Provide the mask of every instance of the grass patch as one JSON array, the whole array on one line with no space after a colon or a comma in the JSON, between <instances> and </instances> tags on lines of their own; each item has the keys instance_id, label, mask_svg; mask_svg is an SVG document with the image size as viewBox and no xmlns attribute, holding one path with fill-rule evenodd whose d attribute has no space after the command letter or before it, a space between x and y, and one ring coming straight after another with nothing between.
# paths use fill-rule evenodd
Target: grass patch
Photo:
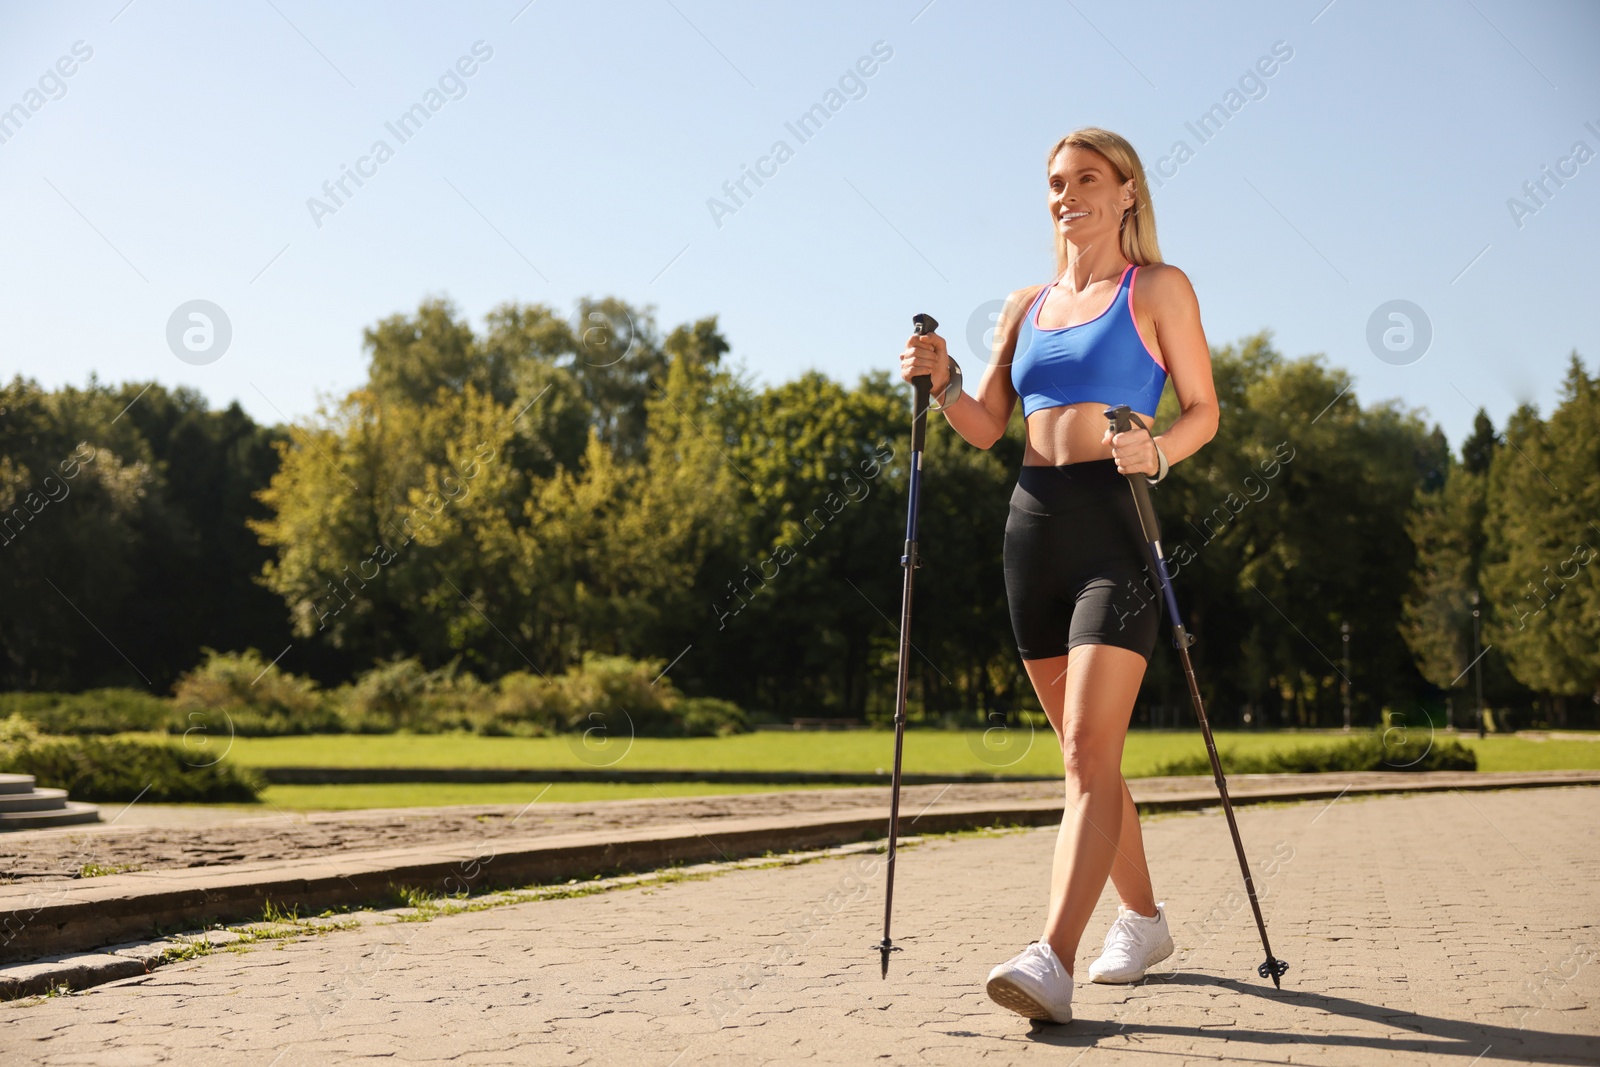
<instances>
[{"instance_id":1,"label":"grass patch","mask_svg":"<svg viewBox=\"0 0 1600 1067\"><path fill-rule=\"evenodd\" d=\"M10 1002L5 1006L32 1006L50 999L71 995L73 991L69 983L61 982L52 985L46 992L15 1001Z\"/></svg>"},{"instance_id":2,"label":"grass patch","mask_svg":"<svg viewBox=\"0 0 1600 1067\"><path fill-rule=\"evenodd\" d=\"M581 744L562 738L502 738L456 733L436 735L349 735L345 736L236 738L229 758L245 767L294 766L374 767L591 768ZM888 774L892 769L894 740L892 730L852 731L765 731L722 738L637 738L616 753L615 769L818 771ZM1014 728L1004 737L1005 744L986 748L984 732L913 730L906 733L903 769L908 773L947 773L1059 776L1063 768L1055 735L1047 728ZM1151 775L1160 763L1205 750L1197 731L1136 731L1128 734L1123 772L1131 777ZM1299 733L1228 733L1219 735L1240 751L1262 751L1346 736L1336 730Z\"/></svg>"},{"instance_id":3,"label":"grass patch","mask_svg":"<svg viewBox=\"0 0 1600 1067\"><path fill-rule=\"evenodd\" d=\"M1600 735L1594 740L1543 740L1536 737L1498 736L1491 735L1481 740L1470 734L1456 736L1478 756L1478 770L1487 772L1586 769L1600 769Z\"/></svg>"},{"instance_id":4,"label":"grass patch","mask_svg":"<svg viewBox=\"0 0 1600 1067\"><path fill-rule=\"evenodd\" d=\"M106 865L91 863L86 863L79 868L79 878L91 878L142 870L142 867L135 864L116 864Z\"/></svg>"},{"instance_id":5,"label":"grass patch","mask_svg":"<svg viewBox=\"0 0 1600 1067\"><path fill-rule=\"evenodd\" d=\"M1218 757L1225 774L1296 774L1365 771L1424 771L1447 770L1471 771L1477 768L1477 755L1456 740L1436 737L1414 736L1401 740L1371 733L1348 737L1333 743L1278 751L1243 753L1219 748ZM1192 775L1212 773L1208 755L1197 755L1172 761L1158 768L1158 773L1165 775Z\"/></svg>"},{"instance_id":6,"label":"grass patch","mask_svg":"<svg viewBox=\"0 0 1600 1067\"><path fill-rule=\"evenodd\" d=\"M564 738L499 738L456 733L437 735L344 735L320 737L237 738L229 758L244 766L589 768ZM852 731L765 731L723 738L637 738L614 765L618 769L825 771L873 773L892 769L894 732L885 730ZM1058 747L1049 727L1033 730L1031 745L1027 728L1013 728L1003 749L986 749L982 732L912 730L905 737L904 769L909 773L996 773L1055 776L1063 771ZM1491 735L1481 741L1471 734L1448 734L1441 730L1434 737L1458 739L1477 754L1481 770L1600 769L1600 741L1535 739L1531 737ZM1126 740L1123 769L1128 777L1150 776L1161 764L1190 755L1205 755L1199 729L1178 731L1131 731ZM1219 745L1240 754L1289 750L1349 738L1340 730L1281 732L1222 731L1215 735Z\"/></svg>"},{"instance_id":7,"label":"grass patch","mask_svg":"<svg viewBox=\"0 0 1600 1067\"><path fill-rule=\"evenodd\" d=\"M942 832L935 834L925 834L921 836L952 840L1001 837L1039 829L1049 829L1049 826L1017 823L1005 823L992 826ZM897 850L906 847L904 843L897 843Z\"/></svg>"},{"instance_id":8,"label":"grass patch","mask_svg":"<svg viewBox=\"0 0 1600 1067\"><path fill-rule=\"evenodd\" d=\"M243 952L256 943L290 940L305 936L324 936L336 930L349 929L362 925L358 919L324 921L334 913L326 911L316 920L298 917L298 906L291 906L287 910L268 899L264 901L261 919L235 925L211 924L179 943L167 946L162 952L161 963L179 962L209 955L220 950ZM208 935L214 931L235 935L225 943L212 943Z\"/></svg>"},{"instance_id":9,"label":"grass patch","mask_svg":"<svg viewBox=\"0 0 1600 1067\"><path fill-rule=\"evenodd\" d=\"M273 924L291 924L298 923L298 905L291 906L287 913L267 898L263 904L262 922Z\"/></svg>"}]
</instances>

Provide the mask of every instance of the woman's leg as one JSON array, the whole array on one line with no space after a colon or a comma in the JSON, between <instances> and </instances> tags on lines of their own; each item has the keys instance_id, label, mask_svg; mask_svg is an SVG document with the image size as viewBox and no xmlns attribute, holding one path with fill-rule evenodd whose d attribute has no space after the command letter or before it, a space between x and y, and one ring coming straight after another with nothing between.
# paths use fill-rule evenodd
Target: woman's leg
<instances>
[{"instance_id":1,"label":"woman's leg","mask_svg":"<svg viewBox=\"0 0 1600 1067\"><path fill-rule=\"evenodd\" d=\"M1138 813L1125 779L1122 783L1123 809L1120 834L1110 876L1122 904L1143 916L1155 916L1156 904L1146 859Z\"/></svg>"},{"instance_id":2,"label":"woman's leg","mask_svg":"<svg viewBox=\"0 0 1600 1067\"><path fill-rule=\"evenodd\" d=\"M1077 946L1120 850L1126 806L1132 804L1120 771L1124 737L1147 661L1139 653L1110 645L1079 645L1066 656L1024 662L1061 745L1065 774L1065 808L1054 857L1049 908L1042 938L1050 944L1070 974L1074 971ZM1139 858L1121 857L1131 877L1144 867L1141 847Z\"/></svg>"}]
</instances>

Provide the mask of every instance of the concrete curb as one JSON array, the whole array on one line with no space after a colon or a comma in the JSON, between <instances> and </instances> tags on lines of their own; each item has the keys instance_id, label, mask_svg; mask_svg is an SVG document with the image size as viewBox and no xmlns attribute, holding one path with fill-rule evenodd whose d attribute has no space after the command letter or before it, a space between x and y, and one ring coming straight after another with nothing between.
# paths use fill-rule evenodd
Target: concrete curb
<instances>
[{"instance_id":1,"label":"concrete curb","mask_svg":"<svg viewBox=\"0 0 1600 1067\"><path fill-rule=\"evenodd\" d=\"M159 959L145 960L117 953L95 953L62 957L56 959L6 968L0 976L0 1002L45 994L63 987L75 991L123 979L145 975L159 963Z\"/></svg>"},{"instance_id":2,"label":"concrete curb","mask_svg":"<svg viewBox=\"0 0 1600 1067\"><path fill-rule=\"evenodd\" d=\"M0 963L62 957L30 968L0 968L0 999L26 994L13 991L81 982L92 984L128 976L124 957L87 950L217 923L259 919L267 902L305 914L343 905L394 905L396 885L445 894L544 884L687 864L824 848L880 839L886 835L886 812L874 808L781 817L719 820L709 833L700 824L686 823L627 831L587 832L442 847L438 845L358 852L334 857L143 872L43 884L0 886ZM1293 788L1275 788L1270 776L1240 776L1229 783L1236 805L1404 793L1600 784L1600 772L1550 772L1526 774L1461 774L1438 771L1438 775L1395 773L1393 780L1344 782L1333 774L1327 786L1296 782ZM902 814L901 834L940 833L1001 825L1041 826L1059 822L1065 805L1059 799L955 806ZM1193 810L1218 805L1214 789L1168 793L1138 802L1143 812Z\"/></svg>"}]
</instances>

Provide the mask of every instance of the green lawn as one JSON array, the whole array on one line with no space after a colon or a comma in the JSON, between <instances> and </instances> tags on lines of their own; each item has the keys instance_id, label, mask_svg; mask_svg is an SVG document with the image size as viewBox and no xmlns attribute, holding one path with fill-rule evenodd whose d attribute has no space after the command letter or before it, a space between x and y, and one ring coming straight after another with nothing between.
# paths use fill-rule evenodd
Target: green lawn
<instances>
[{"instance_id":1,"label":"green lawn","mask_svg":"<svg viewBox=\"0 0 1600 1067\"><path fill-rule=\"evenodd\" d=\"M875 731L763 732L726 738L680 739L642 738L601 749L585 749L578 738L495 738L466 734L426 735L340 735L235 739L228 757L245 766L580 768L888 772L893 760L893 732ZM1059 776L1063 770L1055 737L1046 727L1030 737L1025 727L994 738L987 748L982 732L907 731L903 767L909 773L992 773ZM1525 737L1456 735L1478 754L1480 770L1600 769L1600 740L1537 740ZM1127 777L1149 776L1162 762L1205 751L1198 731L1134 731L1128 735L1123 766ZM1344 736L1339 730L1289 733L1223 733L1216 736L1220 749L1248 752L1324 744Z\"/></svg>"},{"instance_id":2,"label":"green lawn","mask_svg":"<svg viewBox=\"0 0 1600 1067\"><path fill-rule=\"evenodd\" d=\"M580 738L489 738L467 734L427 735L356 735L235 739L230 758L245 766L436 767L595 769L747 770L888 773L893 767L893 732L875 731L763 732L721 738L667 739L643 738L585 749ZM987 748L981 732L909 731L905 738L904 769L910 773L993 773L1058 776L1063 768L1053 734L1046 728L1030 735L1025 728L989 738L995 745ZM1202 749L1198 735L1154 734L1129 738L1129 773L1148 774L1160 761ZM1244 743L1253 745L1267 739L1248 736Z\"/></svg>"},{"instance_id":3,"label":"green lawn","mask_svg":"<svg viewBox=\"0 0 1600 1067\"><path fill-rule=\"evenodd\" d=\"M676 739L643 738L605 748L586 749L579 738L496 738L467 734L423 735L331 735L234 739L227 757L244 766L412 767L816 771L883 773L886 786L893 759L892 730L809 732L766 731L726 738ZM440 805L567 802L816 788L810 785L691 783L556 783L547 790L539 783L419 783L271 786L263 793L262 809L329 810ZM913 730L906 733L904 767L908 773L988 773L1057 776L1063 773L1059 750L1048 726L1030 735L1026 727L986 739L984 733ZM1600 735L1594 740L1541 740L1536 737L1455 735L1478 754L1480 770L1600 769ZM1160 764L1188 755L1205 755L1202 739L1196 731L1134 731L1128 735L1122 769L1129 778L1153 775ZM1257 752L1326 744L1345 736L1340 730L1271 733L1224 732L1216 738L1223 751Z\"/></svg>"},{"instance_id":4,"label":"green lawn","mask_svg":"<svg viewBox=\"0 0 1600 1067\"><path fill-rule=\"evenodd\" d=\"M1474 735L1467 735L1462 741L1477 753L1480 771L1520 771L1574 769L1600 769L1600 734L1589 740L1539 740L1514 736L1502 737L1490 736L1481 741Z\"/></svg>"}]
</instances>

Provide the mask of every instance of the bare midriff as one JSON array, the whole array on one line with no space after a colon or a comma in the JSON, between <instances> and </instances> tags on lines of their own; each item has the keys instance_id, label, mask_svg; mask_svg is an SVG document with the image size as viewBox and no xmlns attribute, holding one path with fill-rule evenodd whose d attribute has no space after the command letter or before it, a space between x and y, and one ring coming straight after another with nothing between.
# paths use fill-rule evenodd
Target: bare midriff
<instances>
[{"instance_id":1,"label":"bare midriff","mask_svg":"<svg viewBox=\"0 0 1600 1067\"><path fill-rule=\"evenodd\" d=\"M1039 409L1026 418L1026 439L1023 466L1057 466L1112 458L1111 446L1103 441L1108 422L1104 414L1107 404L1095 402L1086 402ZM1148 426L1154 426L1153 414L1140 412L1140 416Z\"/></svg>"}]
</instances>

